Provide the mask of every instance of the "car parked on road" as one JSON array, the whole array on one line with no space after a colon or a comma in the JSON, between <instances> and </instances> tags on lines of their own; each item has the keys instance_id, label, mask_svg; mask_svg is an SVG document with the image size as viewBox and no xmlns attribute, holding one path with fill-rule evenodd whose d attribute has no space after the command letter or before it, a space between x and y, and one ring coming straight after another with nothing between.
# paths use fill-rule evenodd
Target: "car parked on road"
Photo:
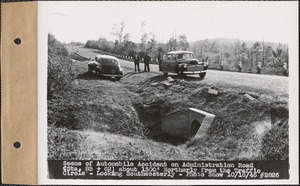
<instances>
[{"instance_id":1,"label":"car parked on road","mask_svg":"<svg viewBox=\"0 0 300 186\"><path fill-rule=\"evenodd\" d=\"M176 73L181 76L189 74L199 74L200 77L203 78L205 77L208 66L209 65L205 62L199 62L196 58L195 60L194 55L192 52L186 51L171 51L164 55L162 61L160 70L166 75L168 75L168 73Z\"/></svg>"},{"instance_id":2,"label":"car parked on road","mask_svg":"<svg viewBox=\"0 0 300 186\"><path fill-rule=\"evenodd\" d=\"M119 60L116 57L107 55L97 55L94 60L88 63L88 70L89 72L93 72L100 75L101 76L107 76L114 77L118 80L119 80L123 77L124 73L122 68L121 68Z\"/></svg>"}]
</instances>

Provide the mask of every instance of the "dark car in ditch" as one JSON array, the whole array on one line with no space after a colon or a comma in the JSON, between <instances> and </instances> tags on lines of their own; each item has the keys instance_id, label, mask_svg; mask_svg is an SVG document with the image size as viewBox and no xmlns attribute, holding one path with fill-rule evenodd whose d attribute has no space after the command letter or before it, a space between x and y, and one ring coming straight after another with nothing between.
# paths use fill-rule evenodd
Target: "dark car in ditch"
<instances>
[{"instance_id":1,"label":"dark car in ditch","mask_svg":"<svg viewBox=\"0 0 300 186\"><path fill-rule=\"evenodd\" d=\"M168 73L176 73L181 76L189 74L199 74L200 77L203 78L205 77L208 66L209 65L205 62L199 62L196 58L195 60L194 55L192 52L186 51L171 51L164 55L162 61L160 69L166 75L168 75Z\"/></svg>"},{"instance_id":2,"label":"dark car in ditch","mask_svg":"<svg viewBox=\"0 0 300 186\"><path fill-rule=\"evenodd\" d=\"M122 68L121 68L119 60L116 57L107 55L97 55L94 60L88 63L88 70L89 72L93 72L100 75L101 76L107 76L114 77L118 80L119 80L123 77L124 73Z\"/></svg>"}]
</instances>

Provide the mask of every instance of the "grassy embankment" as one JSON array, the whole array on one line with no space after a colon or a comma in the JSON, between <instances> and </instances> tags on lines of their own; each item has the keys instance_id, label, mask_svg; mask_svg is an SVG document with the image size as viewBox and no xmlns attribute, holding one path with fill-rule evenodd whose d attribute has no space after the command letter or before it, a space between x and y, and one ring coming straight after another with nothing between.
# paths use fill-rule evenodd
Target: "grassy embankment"
<instances>
[{"instance_id":1,"label":"grassy embankment","mask_svg":"<svg viewBox=\"0 0 300 186\"><path fill-rule=\"evenodd\" d=\"M77 62L73 65L77 75L70 90L58 94L48 101L48 159L116 159L185 160L255 160L288 159L288 108L287 101L279 98L279 96L256 92L247 92L258 99L251 101L243 96L243 92L239 92L235 89L219 87L220 94L216 96L209 95L207 91L212 85L206 84L199 81L192 81L176 79L170 88L160 84L152 87L150 83L166 81L166 77L156 73L129 73L119 82L109 78L100 78L92 74L87 74L87 62ZM160 122L161 118L173 112L190 107L201 109L217 115L205 138L201 139L196 138L186 141L163 134L160 130ZM143 105L160 105L148 108ZM125 69L127 73L132 69Z\"/></svg>"}]
</instances>

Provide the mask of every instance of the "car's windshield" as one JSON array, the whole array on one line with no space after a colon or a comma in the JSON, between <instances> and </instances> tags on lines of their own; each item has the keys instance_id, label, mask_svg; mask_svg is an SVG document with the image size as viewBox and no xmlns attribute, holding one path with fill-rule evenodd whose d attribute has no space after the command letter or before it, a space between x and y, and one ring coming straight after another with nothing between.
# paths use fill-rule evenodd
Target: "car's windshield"
<instances>
[{"instance_id":1,"label":"car's windshield","mask_svg":"<svg viewBox=\"0 0 300 186\"><path fill-rule=\"evenodd\" d=\"M178 60L188 60L193 59L193 54L189 53L181 53L183 54L178 54L177 57Z\"/></svg>"},{"instance_id":2,"label":"car's windshield","mask_svg":"<svg viewBox=\"0 0 300 186\"><path fill-rule=\"evenodd\" d=\"M175 59L180 60L189 60L194 58L193 54L191 53L180 53L178 54L168 54L163 56L163 60L177 60Z\"/></svg>"},{"instance_id":3,"label":"car's windshield","mask_svg":"<svg viewBox=\"0 0 300 186\"><path fill-rule=\"evenodd\" d=\"M168 55L164 56L165 61L167 59L167 60L175 60L175 58L176 56L174 54L168 54ZM166 58L166 59L165 58Z\"/></svg>"}]
</instances>

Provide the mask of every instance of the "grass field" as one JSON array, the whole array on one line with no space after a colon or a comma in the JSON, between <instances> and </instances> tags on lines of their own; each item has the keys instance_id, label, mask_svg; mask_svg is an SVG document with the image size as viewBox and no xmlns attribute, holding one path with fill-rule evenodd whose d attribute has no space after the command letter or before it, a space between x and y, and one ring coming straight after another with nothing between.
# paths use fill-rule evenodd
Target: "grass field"
<instances>
[{"instance_id":1,"label":"grass field","mask_svg":"<svg viewBox=\"0 0 300 186\"><path fill-rule=\"evenodd\" d=\"M116 81L112 78L103 78L87 72L87 62L75 62L73 66L78 77L73 81L71 90L60 94L48 101L48 159L124 159L133 160L137 159L154 160L257 160L288 159L288 105L286 99L282 99L280 95L268 94L264 92L246 92L256 98L253 102L245 97L243 91L231 87L219 88L220 95L216 96L208 95L208 89L214 85L185 78L173 77L175 81L169 88L160 84L151 87L151 83L160 83L167 80L166 76L156 73L135 73L130 69L124 68L126 74L120 81ZM161 132L160 127L160 119L173 112L191 107L207 111L216 115L215 119L210 128L206 137L186 140L170 136ZM143 106L153 104L159 105L159 109L148 109Z\"/></svg>"}]
</instances>

